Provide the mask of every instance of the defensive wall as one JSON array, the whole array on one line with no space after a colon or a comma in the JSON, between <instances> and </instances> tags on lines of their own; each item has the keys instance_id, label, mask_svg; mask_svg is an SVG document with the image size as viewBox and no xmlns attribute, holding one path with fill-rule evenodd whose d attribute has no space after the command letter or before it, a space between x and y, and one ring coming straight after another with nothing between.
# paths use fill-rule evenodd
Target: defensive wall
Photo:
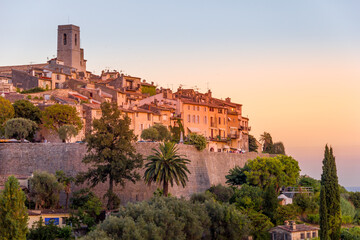
<instances>
[{"instance_id":1,"label":"defensive wall","mask_svg":"<svg viewBox=\"0 0 360 240\"><path fill-rule=\"evenodd\" d=\"M82 159L86 152L86 146L83 144L67 143L16 143L12 144L0 144L0 185L3 185L6 177L10 175L21 176L29 176L36 171L47 171L53 173L58 170L62 170L68 174L75 176L78 172L85 171L89 167L82 163ZM178 145L179 153L185 155L191 162L188 167L191 173L188 177L189 181L185 188L176 185L169 189L171 195L189 197L191 194L204 191L213 185L221 184L225 184L225 177L230 169L236 166L243 166L247 160L253 159L259 156L262 157L269 156L268 154L248 153L241 154L210 152L205 150L200 152L192 146L186 145ZM145 200L150 198L157 187L156 185L147 186L142 180L134 184L130 182L123 187L117 186L115 189L120 198L122 203ZM156 143L136 143L136 150L145 157L151 153L151 149L159 145ZM101 183L92 190L98 195L102 197L106 192L108 186L107 183ZM82 186L73 186L74 192ZM144 172L143 169L138 171L142 177Z\"/></svg>"}]
</instances>

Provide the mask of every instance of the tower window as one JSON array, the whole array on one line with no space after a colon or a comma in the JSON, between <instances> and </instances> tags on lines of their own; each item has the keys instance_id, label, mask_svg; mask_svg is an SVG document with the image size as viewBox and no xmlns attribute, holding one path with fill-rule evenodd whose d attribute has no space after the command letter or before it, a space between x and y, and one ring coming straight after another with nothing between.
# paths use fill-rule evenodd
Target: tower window
<instances>
[{"instance_id":1,"label":"tower window","mask_svg":"<svg viewBox=\"0 0 360 240\"><path fill-rule=\"evenodd\" d=\"M64 34L63 37L63 41L65 46L67 43L67 34Z\"/></svg>"},{"instance_id":2,"label":"tower window","mask_svg":"<svg viewBox=\"0 0 360 240\"><path fill-rule=\"evenodd\" d=\"M77 34L75 34L75 47L77 44Z\"/></svg>"}]
</instances>

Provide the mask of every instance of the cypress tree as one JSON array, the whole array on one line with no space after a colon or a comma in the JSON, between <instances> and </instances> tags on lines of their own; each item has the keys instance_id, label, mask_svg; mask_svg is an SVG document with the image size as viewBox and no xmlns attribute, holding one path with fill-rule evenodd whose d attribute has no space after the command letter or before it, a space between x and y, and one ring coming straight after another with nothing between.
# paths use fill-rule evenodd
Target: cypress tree
<instances>
[{"instance_id":1,"label":"cypress tree","mask_svg":"<svg viewBox=\"0 0 360 240\"><path fill-rule=\"evenodd\" d=\"M28 231L27 225L28 217L27 209L25 205L25 194L20 188L18 181L14 176L10 176L6 182L4 191L0 194L0 239L20 239L18 240L26 239L26 235Z\"/></svg>"},{"instance_id":2,"label":"cypress tree","mask_svg":"<svg viewBox=\"0 0 360 240\"><path fill-rule=\"evenodd\" d=\"M320 230L321 228L320 237L321 240L340 239L341 218L340 199L340 194L336 167L335 158L333 155L333 150L326 145L323 163L323 172L321 178L320 208Z\"/></svg>"}]
</instances>

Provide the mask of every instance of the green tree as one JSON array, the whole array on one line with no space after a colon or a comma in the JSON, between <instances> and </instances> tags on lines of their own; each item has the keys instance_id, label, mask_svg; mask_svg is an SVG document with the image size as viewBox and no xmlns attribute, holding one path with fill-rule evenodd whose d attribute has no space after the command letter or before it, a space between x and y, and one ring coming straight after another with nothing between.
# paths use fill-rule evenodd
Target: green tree
<instances>
[{"instance_id":1,"label":"green tree","mask_svg":"<svg viewBox=\"0 0 360 240\"><path fill-rule=\"evenodd\" d=\"M194 133L190 133L187 137L188 140L187 140L189 144L194 145L197 149L197 150L201 151L205 149L207 145L207 141L205 137L202 135Z\"/></svg>"},{"instance_id":2,"label":"green tree","mask_svg":"<svg viewBox=\"0 0 360 240\"><path fill-rule=\"evenodd\" d=\"M163 184L163 189L164 197L168 195L169 182L173 186L174 181L177 185L181 184L184 188L188 180L187 173L190 173L186 165L191 161L187 159L182 155L177 154L178 150L175 143L170 142L166 142L159 145L159 149L152 148L153 154L148 156L148 161L145 166L146 170L144 174L144 179L146 183L151 184L152 182L161 183Z\"/></svg>"},{"instance_id":3,"label":"green tree","mask_svg":"<svg viewBox=\"0 0 360 240\"><path fill-rule=\"evenodd\" d=\"M318 210L318 205L314 197L305 193L303 194L297 194L293 199L293 201L294 205L298 206L299 209L302 215L309 213L313 213Z\"/></svg>"},{"instance_id":4,"label":"green tree","mask_svg":"<svg viewBox=\"0 0 360 240\"><path fill-rule=\"evenodd\" d=\"M321 184L319 180L312 178L308 176L300 176L299 181L298 179L298 184L303 187L311 187L313 189L314 193L316 193L320 192Z\"/></svg>"},{"instance_id":5,"label":"green tree","mask_svg":"<svg viewBox=\"0 0 360 240\"><path fill-rule=\"evenodd\" d=\"M151 127L150 128L144 129L141 134L141 138L145 140L155 141L158 140L159 136L159 132L155 128Z\"/></svg>"},{"instance_id":6,"label":"green tree","mask_svg":"<svg viewBox=\"0 0 360 240\"><path fill-rule=\"evenodd\" d=\"M348 216L352 219L354 219L355 215L356 215L356 211L354 205L349 201L342 197L340 199L341 215L344 216Z\"/></svg>"},{"instance_id":7,"label":"green tree","mask_svg":"<svg viewBox=\"0 0 360 240\"><path fill-rule=\"evenodd\" d=\"M51 240L62 239L66 240L71 239L71 234L72 230L71 227L67 226L61 228L57 226L51 221L46 225L44 225L44 221L43 220L40 216L40 220L36 222L35 223L30 230L29 235L28 233L27 239L32 240Z\"/></svg>"},{"instance_id":8,"label":"green tree","mask_svg":"<svg viewBox=\"0 0 360 240\"><path fill-rule=\"evenodd\" d=\"M236 207L241 210L251 209L255 211L260 211L262 210L263 200L263 190L259 187L255 186L251 186L247 184L243 184L240 189L235 189L234 193L230 200L230 203L235 204Z\"/></svg>"},{"instance_id":9,"label":"green tree","mask_svg":"<svg viewBox=\"0 0 360 240\"><path fill-rule=\"evenodd\" d=\"M211 186L208 191L214 195L215 200L222 202L229 202L234 193L234 191L232 188L223 186L219 184L218 185L214 186L216 185Z\"/></svg>"},{"instance_id":10,"label":"green tree","mask_svg":"<svg viewBox=\"0 0 360 240\"><path fill-rule=\"evenodd\" d=\"M249 170L245 171L247 178L247 182L252 185L259 186L264 189L268 186L272 184L276 187L277 194L282 186L290 186L295 184L297 179L299 176L300 169L296 160L289 156L280 155L275 157L271 158L266 157L262 158L259 157L253 160L248 161L246 165Z\"/></svg>"},{"instance_id":11,"label":"green tree","mask_svg":"<svg viewBox=\"0 0 360 240\"><path fill-rule=\"evenodd\" d=\"M272 184L268 186L265 189L263 200L263 210L264 214L270 218L273 223L276 223L275 215L277 210L279 206L279 203L277 198L278 196L275 185Z\"/></svg>"},{"instance_id":12,"label":"green tree","mask_svg":"<svg viewBox=\"0 0 360 240\"><path fill-rule=\"evenodd\" d=\"M77 130L81 130L82 126L82 122L75 107L74 107L67 105L54 104L54 105L45 108L42 115L42 121L45 127L49 128L50 129L58 131L59 128L64 125L74 125Z\"/></svg>"},{"instance_id":13,"label":"green tree","mask_svg":"<svg viewBox=\"0 0 360 240\"><path fill-rule=\"evenodd\" d=\"M96 186L98 183L108 181L109 185L108 192L104 195L108 200L107 209L115 209L120 203L119 199L114 192L114 184L124 186L127 181L135 182L140 179L140 175L135 170L142 167L143 161L142 155L138 154L132 144L137 139L130 127L130 118L120 112L117 105L105 102L101 104L102 118L93 120L93 131L87 135L85 140L87 144L87 154L83 159L83 163L92 165L87 172L80 173L77 180L82 183L86 181L90 182L92 187Z\"/></svg>"},{"instance_id":14,"label":"green tree","mask_svg":"<svg viewBox=\"0 0 360 240\"><path fill-rule=\"evenodd\" d=\"M17 100L19 101L15 101L13 105L15 114L14 117L17 118L24 118L29 119L39 124L41 123L41 112L39 108L35 106L30 102L26 100Z\"/></svg>"},{"instance_id":15,"label":"green tree","mask_svg":"<svg viewBox=\"0 0 360 240\"><path fill-rule=\"evenodd\" d=\"M5 127L5 136L8 138L15 138L19 140L29 139L30 140L32 139L38 127L36 123L33 121L28 119L22 118L14 118L7 121L6 120Z\"/></svg>"},{"instance_id":16,"label":"green tree","mask_svg":"<svg viewBox=\"0 0 360 240\"><path fill-rule=\"evenodd\" d=\"M350 192L349 195L349 200L352 202L356 209L359 209L360 207L360 192Z\"/></svg>"},{"instance_id":17,"label":"green tree","mask_svg":"<svg viewBox=\"0 0 360 240\"><path fill-rule=\"evenodd\" d=\"M297 218L299 209L298 208L295 204L289 204L285 205L279 205L275 213L274 217L276 221L276 225L283 225L286 219L287 220L295 219Z\"/></svg>"},{"instance_id":18,"label":"green tree","mask_svg":"<svg viewBox=\"0 0 360 240\"><path fill-rule=\"evenodd\" d=\"M182 133L184 137L184 128L182 122L180 118L178 118L176 122L176 126L169 126L170 131L171 135L171 141L177 143L181 142L180 141L180 137Z\"/></svg>"},{"instance_id":19,"label":"green tree","mask_svg":"<svg viewBox=\"0 0 360 240\"><path fill-rule=\"evenodd\" d=\"M14 239L25 240L28 231L27 227L28 217L27 209L25 205L25 200L26 198L24 192L20 188L18 181L14 176L10 176L6 182L5 187L3 191L0 195L0 239L6 240L9 239Z\"/></svg>"},{"instance_id":20,"label":"green tree","mask_svg":"<svg viewBox=\"0 0 360 240\"><path fill-rule=\"evenodd\" d=\"M333 150L326 145L325 150L323 162L323 171L321 177L320 207L320 240L340 239L341 218L340 199L340 194L337 173L335 159L333 155Z\"/></svg>"},{"instance_id":21,"label":"green tree","mask_svg":"<svg viewBox=\"0 0 360 240\"><path fill-rule=\"evenodd\" d=\"M58 131L59 137L64 143L70 141L71 137L75 137L78 133L78 130L72 125L64 125L60 127L59 127Z\"/></svg>"},{"instance_id":22,"label":"green tree","mask_svg":"<svg viewBox=\"0 0 360 240\"><path fill-rule=\"evenodd\" d=\"M238 186L247 183L247 179L246 172L250 172L248 171L250 170L247 164L243 168L236 166L232 169L229 170L229 174L224 177L227 179L226 183L233 186Z\"/></svg>"},{"instance_id":23,"label":"green tree","mask_svg":"<svg viewBox=\"0 0 360 240\"><path fill-rule=\"evenodd\" d=\"M169 131L166 126L165 126L161 124L157 123L153 126L151 127L155 128L158 131L159 135L158 139L156 140L161 141L165 141L170 140L170 135L171 135Z\"/></svg>"},{"instance_id":24,"label":"green tree","mask_svg":"<svg viewBox=\"0 0 360 240\"><path fill-rule=\"evenodd\" d=\"M2 136L3 132L3 126L5 122L9 119L10 119L14 117L14 109L10 101L0 96L0 133Z\"/></svg>"},{"instance_id":25,"label":"green tree","mask_svg":"<svg viewBox=\"0 0 360 240\"><path fill-rule=\"evenodd\" d=\"M54 175L44 171L40 172L34 172L33 177L29 179L30 191L30 197L34 200L36 209L45 209L54 208L58 206L59 200L59 196L60 192L63 188L62 184L59 183Z\"/></svg>"},{"instance_id":26,"label":"green tree","mask_svg":"<svg viewBox=\"0 0 360 240\"><path fill-rule=\"evenodd\" d=\"M68 208L69 196L71 192L71 183L74 182L75 179L71 176L66 175L62 170L59 170L58 172L57 170L55 175L57 179L57 181L63 185L63 188L66 195L66 206L65 204L66 209Z\"/></svg>"},{"instance_id":27,"label":"green tree","mask_svg":"<svg viewBox=\"0 0 360 240\"><path fill-rule=\"evenodd\" d=\"M255 137L251 135L248 135L249 148L249 152L257 152L258 147L257 142Z\"/></svg>"},{"instance_id":28,"label":"green tree","mask_svg":"<svg viewBox=\"0 0 360 240\"><path fill-rule=\"evenodd\" d=\"M252 209L247 209L244 213L248 218L251 222L250 227L251 225L251 230L250 235L253 236L253 239L258 240L263 240L270 239L270 237L269 230L274 226L270 219L265 215Z\"/></svg>"},{"instance_id":29,"label":"green tree","mask_svg":"<svg viewBox=\"0 0 360 240\"><path fill-rule=\"evenodd\" d=\"M281 142L277 142L273 144L272 151L269 153L276 154L280 154L285 155L285 148L283 143Z\"/></svg>"},{"instance_id":30,"label":"green tree","mask_svg":"<svg viewBox=\"0 0 360 240\"><path fill-rule=\"evenodd\" d=\"M100 199L92 192L86 188L78 191L74 193L71 199L71 209L76 210L70 220L73 224L79 228L83 225L85 225L89 228L92 228L97 222L99 214L100 215L102 208L102 204Z\"/></svg>"},{"instance_id":31,"label":"green tree","mask_svg":"<svg viewBox=\"0 0 360 240\"><path fill-rule=\"evenodd\" d=\"M272 137L269 132L265 132L260 136L260 140L263 144L263 152L268 153L272 153L273 151L273 142Z\"/></svg>"}]
</instances>

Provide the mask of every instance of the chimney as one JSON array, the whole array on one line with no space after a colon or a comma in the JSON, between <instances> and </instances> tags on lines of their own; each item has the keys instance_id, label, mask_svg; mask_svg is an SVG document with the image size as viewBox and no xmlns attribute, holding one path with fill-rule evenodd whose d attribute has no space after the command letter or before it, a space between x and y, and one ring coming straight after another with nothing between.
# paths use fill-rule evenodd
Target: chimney
<instances>
[{"instance_id":1,"label":"chimney","mask_svg":"<svg viewBox=\"0 0 360 240\"><path fill-rule=\"evenodd\" d=\"M284 223L285 226L288 226L289 225L289 221L285 220Z\"/></svg>"},{"instance_id":2,"label":"chimney","mask_svg":"<svg viewBox=\"0 0 360 240\"><path fill-rule=\"evenodd\" d=\"M231 98L228 97L224 100L229 103L231 102Z\"/></svg>"},{"instance_id":3,"label":"chimney","mask_svg":"<svg viewBox=\"0 0 360 240\"><path fill-rule=\"evenodd\" d=\"M295 221L291 221L290 224L290 229L292 230L296 230L296 222Z\"/></svg>"},{"instance_id":4,"label":"chimney","mask_svg":"<svg viewBox=\"0 0 360 240\"><path fill-rule=\"evenodd\" d=\"M151 82L151 85L154 85L154 82Z\"/></svg>"}]
</instances>

